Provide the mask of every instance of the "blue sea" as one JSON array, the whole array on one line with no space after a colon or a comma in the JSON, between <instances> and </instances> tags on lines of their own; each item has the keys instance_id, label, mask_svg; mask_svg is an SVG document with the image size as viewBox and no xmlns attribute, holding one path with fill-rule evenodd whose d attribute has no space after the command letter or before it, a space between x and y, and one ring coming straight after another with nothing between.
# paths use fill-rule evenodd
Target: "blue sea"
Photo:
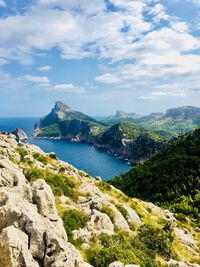
<instances>
[{"instance_id":1,"label":"blue sea","mask_svg":"<svg viewBox=\"0 0 200 267\"><path fill-rule=\"evenodd\" d=\"M0 118L0 130L4 130L11 131L15 128L20 128L26 132L29 137L29 142L38 146L46 152L55 152L58 157L62 160L67 162L71 164L75 167L88 173L93 177L97 176L101 176L105 180L109 179L124 172L129 170L131 167L126 161L117 158L103 151L97 150L93 146L83 143L79 143L71 142L64 140L40 139L30 137L34 129L34 125L38 120L38 118Z\"/></svg>"}]
</instances>

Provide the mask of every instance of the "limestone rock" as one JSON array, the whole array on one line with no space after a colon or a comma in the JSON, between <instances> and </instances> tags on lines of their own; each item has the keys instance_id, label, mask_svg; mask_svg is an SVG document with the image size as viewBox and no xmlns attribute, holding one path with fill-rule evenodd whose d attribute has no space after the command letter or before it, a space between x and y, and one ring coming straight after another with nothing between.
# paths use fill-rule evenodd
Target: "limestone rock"
<instances>
[{"instance_id":1,"label":"limestone rock","mask_svg":"<svg viewBox=\"0 0 200 267\"><path fill-rule=\"evenodd\" d=\"M176 235L184 247L189 251L194 254L195 254L199 253L199 249L196 243L192 237L192 236L188 230L186 229L180 229L176 227L174 230L175 235Z\"/></svg>"},{"instance_id":2,"label":"limestone rock","mask_svg":"<svg viewBox=\"0 0 200 267\"><path fill-rule=\"evenodd\" d=\"M53 194L50 186L46 184L45 180L39 179L32 183L33 200L37 205L39 213L42 215L51 219L53 219L57 220L58 218L58 216L56 208Z\"/></svg>"},{"instance_id":3,"label":"limestone rock","mask_svg":"<svg viewBox=\"0 0 200 267\"><path fill-rule=\"evenodd\" d=\"M17 128L13 130L12 133L12 134L16 136L16 140L19 141L25 142L29 139L28 138L25 132L22 130L18 128Z\"/></svg>"},{"instance_id":4,"label":"limestone rock","mask_svg":"<svg viewBox=\"0 0 200 267\"><path fill-rule=\"evenodd\" d=\"M127 219L126 217L127 222L131 225L131 224L135 224L137 227L141 226L142 223L139 216L138 215L133 209L125 205L123 205L123 207L126 211L127 215Z\"/></svg>"},{"instance_id":5,"label":"limestone rock","mask_svg":"<svg viewBox=\"0 0 200 267\"><path fill-rule=\"evenodd\" d=\"M28 248L28 236L23 232L19 230L13 226L9 226L2 231L0 235L0 266L11 267L39 267L39 265L33 258Z\"/></svg>"}]
</instances>

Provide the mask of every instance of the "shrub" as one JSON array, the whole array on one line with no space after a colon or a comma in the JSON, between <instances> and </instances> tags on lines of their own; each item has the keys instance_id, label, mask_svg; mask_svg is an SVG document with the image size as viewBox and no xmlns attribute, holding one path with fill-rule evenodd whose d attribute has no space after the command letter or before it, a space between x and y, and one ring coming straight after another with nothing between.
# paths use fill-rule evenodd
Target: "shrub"
<instances>
[{"instance_id":1,"label":"shrub","mask_svg":"<svg viewBox=\"0 0 200 267\"><path fill-rule=\"evenodd\" d=\"M145 224L140 227L139 230L138 236L141 243L145 245L146 248L156 252L157 253L164 257L168 259L176 255L172 249L172 247L173 235L171 231L172 230L164 230L154 226Z\"/></svg>"},{"instance_id":2,"label":"shrub","mask_svg":"<svg viewBox=\"0 0 200 267\"><path fill-rule=\"evenodd\" d=\"M33 155L34 159L38 160L39 161L45 165L47 165L49 161L48 162L48 157L44 155L38 153L34 153Z\"/></svg>"},{"instance_id":3,"label":"shrub","mask_svg":"<svg viewBox=\"0 0 200 267\"><path fill-rule=\"evenodd\" d=\"M100 212L107 214L109 218L110 218L112 222L114 222L115 216L114 212L113 211L108 205L104 204L103 203L100 209Z\"/></svg>"},{"instance_id":4,"label":"shrub","mask_svg":"<svg viewBox=\"0 0 200 267\"><path fill-rule=\"evenodd\" d=\"M65 229L68 235L68 241L76 245L80 245L81 243L81 242L80 238L76 240L73 239L73 230L78 230L76 229L84 228L89 219L88 215L86 213L73 209L71 209L64 212L62 217Z\"/></svg>"},{"instance_id":5,"label":"shrub","mask_svg":"<svg viewBox=\"0 0 200 267\"><path fill-rule=\"evenodd\" d=\"M50 152L52 153L49 153L49 156L51 159L55 159L56 161L57 157L56 154L54 152Z\"/></svg>"},{"instance_id":6,"label":"shrub","mask_svg":"<svg viewBox=\"0 0 200 267\"><path fill-rule=\"evenodd\" d=\"M158 266L155 259L155 254L148 250L143 248L143 244L140 243L139 239L126 232L121 231L111 236L107 234L102 234L99 236L100 246L96 246L89 249L86 253L89 262L93 265L97 267L101 267L108 266L112 262L116 261L120 261L126 264L137 264L143 267L156 267Z\"/></svg>"},{"instance_id":7,"label":"shrub","mask_svg":"<svg viewBox=\"0 0 200 267\"><path fill-rule=\"evenodd\" d=\"M29 154L28 153L25 149L21 148L17 148L16 151L17 152L20 154L20 159L23 163L25 160L25 156Z\"/></svg>"},{"instance_id":8,"label":"shrub","mask_svg":"<svg viewBox=\"0 0 200 267\"><path fill-rule=\"evenodd\" d=\"M78 195L77 189L78 185L73 179L72 177L69 177L62 174L57 174L53 173L48 170L43 170L36 168L29 168L24 171L24 173L28 181L32 182L38 179L43 179L50 185L54 195L59 196L64 195L70 197L75 200L77 199Z\"/></svg>"}]
</instances>

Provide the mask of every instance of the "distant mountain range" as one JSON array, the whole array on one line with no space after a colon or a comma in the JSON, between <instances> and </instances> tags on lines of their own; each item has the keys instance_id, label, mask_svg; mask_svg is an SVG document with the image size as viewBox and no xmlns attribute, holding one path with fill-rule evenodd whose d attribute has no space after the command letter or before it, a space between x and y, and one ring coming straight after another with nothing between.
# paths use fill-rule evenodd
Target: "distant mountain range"
<instances>
[{"instance_id":1,"label":"distant mountain range","mask_svg":"<svg viewBox=\"0 0 200 267\"><path fill-rule=\"evenodd\" d=\"M134 113L128 113L121 111L117 111L114 116L110 116L104 119L104 122L110 123L114 123L118 121L127 121L131 122L136 125L139 125L145 128L156 132L160 135L167 139L190 131L200 126L200 108L196 107L189 106L180 107L169 109L164 113L153 113L147 116L141 116Z\"/></svg>"},{"instance_id":2,"label":"distant mountain range","mask_svg":"<svg viewBox=\"0 0 200 267\"><path fill-rule=\"evenodd\" d=\"M39 137L56 138L79 142L86 142L95 146L96 148L105 150L117 156L120 156L132 162L140 162L154 155L164 147L165 145L157 134L152 131L144 129L140 126L136 126L129 122L120 121L110 125L104 123L96 120L78 111L73 110L68 106L58 100L54 107L48 115L40 119L38 123L35 126L34 136ZM118 111L118 115L123 116ZM137 115L130 114L136 117Z\"/></svg>"}]
</instances>

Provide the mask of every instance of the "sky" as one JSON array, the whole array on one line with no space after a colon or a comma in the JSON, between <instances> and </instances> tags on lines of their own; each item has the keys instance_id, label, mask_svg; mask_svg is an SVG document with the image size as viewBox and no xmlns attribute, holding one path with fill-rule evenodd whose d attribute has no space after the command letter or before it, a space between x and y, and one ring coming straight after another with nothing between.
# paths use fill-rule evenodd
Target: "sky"
<instances>
[{"instance_id":1,"label":"sky","mask_svg":"<svg viewBox=\"0 0 200 267\"><path fill-rule=\"evenodd\" d=\"M162 112L171 107L191 105L200 107L200 0L28 0L0 0L0 117L35 117L47 114L53 106L56 100L60 100L75 109L94 116L105 116L113 114L117 110L147 114L154 112Z\"/></svg>"}]
</instances>

